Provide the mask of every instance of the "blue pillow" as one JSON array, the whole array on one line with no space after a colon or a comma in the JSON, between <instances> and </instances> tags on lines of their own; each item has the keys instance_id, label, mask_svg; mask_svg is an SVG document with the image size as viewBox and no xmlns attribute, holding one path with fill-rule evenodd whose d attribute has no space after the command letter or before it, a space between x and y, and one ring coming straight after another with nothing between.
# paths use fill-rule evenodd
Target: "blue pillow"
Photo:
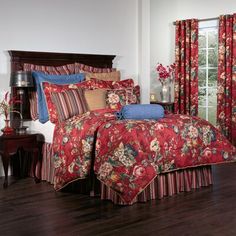
<instances>
[{"instance_id":1,"label":"blue pillow","mask_svg":"<svg viewBox=\"0 0 236 236\"><path fill-rule=\"evenodd\" d=\"M127 105L123 106L121 110L117 114L118 119L134 119L138 120L147 119L152 119L157 120L164 117L164 109L161 105L155 104L133 104L131 105Z\"/></svg>"},{"instance_id":2,"label":"blue pillow","mask_svg":"<svg viewBox=\"0 0 236 236\"><path fill-rule=\"evenodd\" d=\"M85 74L83 73L68 75L51 75L45 74L41 72L33 72L32 75L35 80L36 87L38 98L38 103L39 121L42 123L44 123L48 121L49 120L49 116L47 108L46 101L42 86L42 82L47 82L55 84L62 84L60 85L67 84L73 84L78 83L84 81L85 77Z\"/></svg>"}]
</instances>

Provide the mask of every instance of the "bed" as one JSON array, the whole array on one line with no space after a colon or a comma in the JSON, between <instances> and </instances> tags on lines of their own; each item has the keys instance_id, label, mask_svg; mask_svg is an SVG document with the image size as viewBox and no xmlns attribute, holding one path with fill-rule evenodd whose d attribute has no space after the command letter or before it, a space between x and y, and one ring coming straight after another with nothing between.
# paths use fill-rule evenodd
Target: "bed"
<instances>
[{"instance_id":1,"label":"bed","mask_svg":"<svg viewBox=\"0 0 236 236\"><path fill-rule=\"evenodd\" d=\"M110 200L117 204L130 205L138 201L144 202L151 199L155 199L206 186L210 186L212 182L211 165L226 162L233 162L236 158L236 150L217 130L206 122L196 117L169 115L159 122L149 121L139 121L117 120L114 109L99 109L101 110L90 111L78 116L75 116L64 121L51 126L51 133L54 129L53 142L47 140L48 130L45 135L46 141L43 147L43 157L41 171L41 179L54 183L54 188L58 191L75 182L79 183L79 189L84 184L88 185L85 189L90 191L90 195L99 194L102 199ZM106 68L112 68L112 62L114 56L106 55L67 54L10 51L11 59L11 71L24 70L24 64L28 63L46 66L60 66L77 62L93 67ZM41 131L49 128L48 123L41 125ZM33 121L35 130L39 127Z\"/></svg>"}]
</instances>

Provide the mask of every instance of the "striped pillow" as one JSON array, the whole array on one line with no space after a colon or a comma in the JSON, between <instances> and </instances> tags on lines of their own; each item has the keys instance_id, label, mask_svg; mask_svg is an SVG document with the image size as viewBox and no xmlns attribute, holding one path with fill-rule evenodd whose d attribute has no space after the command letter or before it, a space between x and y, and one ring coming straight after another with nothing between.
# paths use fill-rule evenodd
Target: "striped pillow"
<instances>
[{"instance_id":1,"label":"striped pillow","mask_svg":"<svg viewBox=\"0 0 236 236\"><path fill-rule=\"evenodd\" d=\"M61 122L72 117L76 115L82 114L89 110L85 99L84 94L82 89L78 88L79 89L72 89L62 92L54 93L53 91L51 95L53 103L55 104L58 115L58 119L60 123Z\"/></svg>"}]
</instances>

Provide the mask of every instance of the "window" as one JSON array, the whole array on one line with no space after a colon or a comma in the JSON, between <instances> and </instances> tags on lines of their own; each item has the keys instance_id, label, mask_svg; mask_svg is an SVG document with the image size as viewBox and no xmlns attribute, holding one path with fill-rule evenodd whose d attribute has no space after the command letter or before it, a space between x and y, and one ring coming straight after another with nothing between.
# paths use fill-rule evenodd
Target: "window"
<instances>
[{"instance_id":1,"label":"window","mask_svg":"<svg viewBox=\"0 0 236 236\"><path fill-rule=\"evenodd\" d=\"M209 121L214 125L216 125L216 120L217 98L216 94L217 88L217 78L218 56L218 28L217 21L213 21L209 22L200 22L199 27L199 72L198 70L199 78L199 111L198 113L200 117Z\"/></svg>"}]
</instances>

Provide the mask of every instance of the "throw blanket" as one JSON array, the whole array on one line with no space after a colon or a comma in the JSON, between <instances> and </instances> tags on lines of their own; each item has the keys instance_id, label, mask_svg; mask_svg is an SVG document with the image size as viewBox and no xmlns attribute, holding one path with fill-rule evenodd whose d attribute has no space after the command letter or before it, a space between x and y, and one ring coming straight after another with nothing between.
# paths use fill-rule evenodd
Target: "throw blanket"
<instances>
[{"instance_id":1,"label":"throw blanket","mask_svg":"<svg viewBox=\"0 0 236 236\"><path fill-rule=\"evenodd\" d=\"M157 120L164 117L164 109L161 105L155 104L134 104L130 105L127 105L123 106L121 110L117 113L117 118L120 119L133 119L137 120L148 119L152 119Z\"/></svg>"}]
</instances>

